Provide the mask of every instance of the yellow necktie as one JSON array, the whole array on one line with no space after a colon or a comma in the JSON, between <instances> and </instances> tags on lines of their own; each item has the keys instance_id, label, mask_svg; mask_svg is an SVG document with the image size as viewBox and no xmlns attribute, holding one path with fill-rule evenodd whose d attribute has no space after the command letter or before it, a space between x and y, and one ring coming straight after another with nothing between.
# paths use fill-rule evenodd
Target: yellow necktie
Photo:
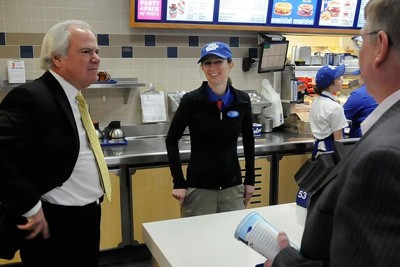
<instances>
[{"instance_id":1,"label":"yellow necktie","mask_svg":"<svg viewBox=\"0 0 400 267\"><path fill-rule=\"evenodd\" d=\"M96 159L97 164L100 171L101 179L101 184L109 201L111 201L111 185L109 173L105 159L94 127L92 120L90 116L86 102L81 92L78 92L76 98L78 102L78 106L83 124Z\"/></svg>"}]
</instances>

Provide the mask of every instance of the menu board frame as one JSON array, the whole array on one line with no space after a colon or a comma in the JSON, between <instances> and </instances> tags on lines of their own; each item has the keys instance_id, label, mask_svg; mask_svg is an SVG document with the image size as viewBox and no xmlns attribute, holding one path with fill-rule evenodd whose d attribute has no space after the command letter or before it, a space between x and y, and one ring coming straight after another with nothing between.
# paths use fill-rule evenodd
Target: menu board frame
<instances>
[{"instance_id":1,"label":"menu board frame","mask_svg":"<svg viewBox=\"0 0 400 267\"><path fill-rule=\"evenodd\" d=\"M214 1L213 17L212 21L201 21L182 19L171 19L168 9L171 5L168 7L167 3L170 1L182 1L184 5L186 0L157 0L153 1L149 0L130 0L130 23L132 27L143 28L164 28L187 29L199 29L222 30L238 30L287 33L319 33L351 35L359 34L359 28L357 27L358 17L360 13L359 9L363 0L351 0L357 2L354 17L353 25L348 27L340 27L327 25L318 27L321 8L323 1L335 1L333 0L295 0L316 3L314 7L315 16L313 25L305 25L281 24L271 23L273 8L273 4L276 0L268 0L268 9L266 17L266 23L259 23L255 22L251 23L235 22L218 22L219 6L220 2L225 0L210 0ZM135 10L139 10L138 5L140 1L148 3L152 3L156 2L161 3L159 13L159 18L155 19L139 19ZM197 0L195 2L211 1L209 0ZM155 10L154 6L147 9ZM283 2L289 0L278 0ZM336 0L339 1L347 1L345 0ZM186 3L186 8L189 6Z\"/></svg>"}]
</instances>

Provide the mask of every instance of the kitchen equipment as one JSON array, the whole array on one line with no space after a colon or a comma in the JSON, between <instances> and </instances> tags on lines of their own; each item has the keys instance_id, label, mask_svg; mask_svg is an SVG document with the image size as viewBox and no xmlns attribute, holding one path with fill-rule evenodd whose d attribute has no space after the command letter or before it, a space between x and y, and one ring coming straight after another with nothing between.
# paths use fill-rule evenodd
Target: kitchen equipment
<instances>
[{"instance_id":1,"label":"kitchen equipment","mask_svg":"<svg viewBox=\"0 0 400 267\"><path fill-rule=\"evenodd\" d=\"M292 49L292 64L295 64L296 61L305 61L305 65L310 65L311 63L311 47L309 46L294 46Z\"/></svg>"},{"instance_id":2,"label":"kitchen equipment","mask_svg":"<svg viewBox=\"0 0 400 267\"><path fill-rule=\"evenodd\" d=\"M274 118L270 117L262 116L264 115L258 115L258 123L262 125L262 131L263 133L267 133L272 132L273 128L273 122Z\"/></svg>"},{"instance_id":3,"label":"kitchen equipment","mask_svg":"<svg viewBox=\"0 0 400 267\"><path fill-rule=\"evenodd\" d=\"M120 121L113 121L109 123L109 124L105 129L105 135L108 140L109 143L121 143L125 141L125 136L121 128L121 126Z\"/></svg>"},{"instance_id":4,"label":"kitchen equipment","mask_svg":"<svg viewBox=\"0 0 400 267\"><path fill-rule=\"evenodd\" d=\"M311 57L311 65L315 66L319 66L323 64L324 58L322 56L318 55L314 55L312 56Z\"/></svg>"},{"instance_id":5,"label":"kitchen equipment","mask_svg":"<svg viewBox=\"0 0 400 267\"><path fill-rule=\"evenodd\" d=\"M99 122L93 122L94 127L99 140L100 140L101 143L103 139L104 138L104 134L103 133L100 129L99 126Z\"/></svg>"},{"instance_id":6,"label":"kitchen equipment","mask_svg":"<svg viewBox=\"0 0 400 267\"><path fill-rule=\"evenodd\" d=\"M270 106L271 106L272 103L266 99L255 90L247 90L246 92L248 93L251 101L252 114L254 115L259 114L262 112L263 108Z\"/></svg>"}]
</instances>

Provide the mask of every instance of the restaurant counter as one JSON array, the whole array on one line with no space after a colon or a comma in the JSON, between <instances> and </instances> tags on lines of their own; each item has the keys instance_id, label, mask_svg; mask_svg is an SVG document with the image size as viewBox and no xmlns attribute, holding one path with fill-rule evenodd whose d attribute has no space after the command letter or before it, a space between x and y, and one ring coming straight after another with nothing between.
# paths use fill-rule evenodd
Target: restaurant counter
<instances>
[{"instance_id":1,"label":"restaurant counter","mask_svg":"<svg viewBox=\"0 0 400 267\"><path fill-rule=\"evenodd\" d=\"M168 166L168 160L165 142L165 138L169 125L167 124L155 125L131 126L122 128L128 141L126 145L112 146L104 146L103 149L108 166L110 171L119 176L119 196L121 216L122 241L119 246L131 245L137 243L134 236L134 218L133 213L134 205L133 201L132 178L137 173L136 170L143 169L148 169ZM270 164L269 194L269 205L274 205L278 204L279 179L279 162L283 156L310 153L313 147L313 137L310 135L300 135L274 129L273 132L264 134L260 137L255 138L255 153L256 157L266 157ZM190 156L190 135L184 135L179 143L181 158L183 163L187 163ZM238 144L238 156L243 158L243 145L239 137ZM141 132L144 128L146 133ZM160 127L164 129L159 130Z\"/></svg>"}]
</instances>

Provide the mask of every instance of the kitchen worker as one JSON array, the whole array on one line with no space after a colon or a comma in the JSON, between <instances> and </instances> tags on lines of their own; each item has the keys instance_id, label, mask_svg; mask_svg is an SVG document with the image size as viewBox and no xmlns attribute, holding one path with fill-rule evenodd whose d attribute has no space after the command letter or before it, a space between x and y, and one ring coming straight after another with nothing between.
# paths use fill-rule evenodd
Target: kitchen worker
<instances>
[{"instance_id":1,"label":"kitchen worker","mask_svg":"<svg viewBox=\"0 0 400 267\"><path fill-rule=\"evenodd\" d=\"M105 162L102 153L97 163L92 147L99 147L97 143L89 143L88 135L84 127L76 96L96 81L100 60L98 43L87 22L73 20L58 23L47 32L42 42L40 61L45 73L36 80L19 86L10 91L0 105L0 257L12 258L16 250L20 248L20 255L24 266L78 266L83 267L98 266L100 233L101 203L109 177L100 174L98 166Z\"/></svg>"},{"instance_id":2,"label":"kitchen worker","mask_svg":"<svg viewBox=\"0 0 400 267\"><path fill-rule=\"evenodd\" d=\"M400 28L397 23L400 13L400 0L370 0L365 7L365 23L355 44L359 50L359 63L368 93L378 102L378 107L365 119L361 125L363 135L354 147L329 175L323 188L311 198L301 244L300 253L288 245L287 236L282 232L278 238L282 249L273 262L267 261L264 266L316 266L346 267L361 266L372 266L377 267L400 266L400 254L398 249L400 245L399 225L400 211L398 207L400 200L400 122L400 66Z\"/></svg>"},{"instance_id":3,"label":"kitchen worker","mask_svg":"<svg viewBox=\"0 0 400 267\"><path fill-rule=\"evenodd\" d=\"M248 94L237 89L230 82L229 74L233 68L232 55L229 46L221 42L211 42L204 46L198 61L207 80L196 90L186 93L183 97L171 123L166 139L166 145L171 173L173 178L173 189L172 194L179 202L181 206L181 215L184 217L244 209L247 205L254 192L255 177L254 172L254 140L252 128L252 115L250 98ZM178 144L187 126L189 130L191 143L191 154L185 179L183 173ZM240 134L243 139L243 147L245 162L245 177L243 182L237 151L237 141Z\"/></svg>"},{"instance_id":4,"label":"kitchen worker","mask_svg":"<svg viewBox=\"0 0 400 267\"><path fill-rule=\"evenodd\" d=\"M352 92L347 100L343 106L346 118L351 121L349 136L351 138L358 138L362 136L361 128L360 125L378 105L374 98L369 95L366 88L363 78L362 78L360 70L355 71L351 74L358 75L358 80L360 87Z\"/></svg>"},{"instance_id":5,"label":"kitchen worker","mask_svg":"<svg viewBox=\"0 0 400 267\"><path fill-rule=\"evenodd\" d=\"M344 138L343 129L348 126L347 120L344 114L343 107L336 101L335 94L336 92L341 90L342 82L343 82L342 77L345 72L345 65L334 66L326 65L319 69L316 75L314 90L318 95L313 101L310 110L310 125L313 136L316 139L312 156L315 157L319 151L333 151L333 144L334 140L339 140Z\"/></svg>"}]
</instances>

